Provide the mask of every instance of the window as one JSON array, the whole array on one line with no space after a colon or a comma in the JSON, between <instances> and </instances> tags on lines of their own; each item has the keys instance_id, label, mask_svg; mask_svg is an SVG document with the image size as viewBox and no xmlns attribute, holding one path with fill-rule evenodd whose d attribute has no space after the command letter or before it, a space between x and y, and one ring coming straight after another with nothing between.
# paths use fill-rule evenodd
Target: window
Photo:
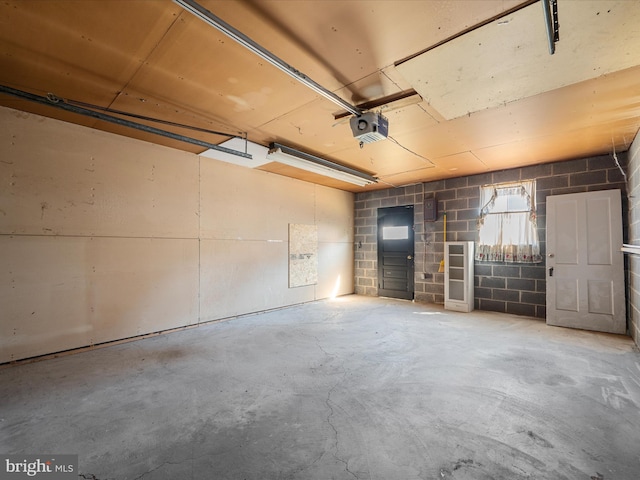
<instances>
[{"instance_id":1,"label":"window","mask_svg":"<svg viewBox=\"0 0 640 480\"><path fill-rule=\"evenodd\" d=\"M475 256L476 260L482 261L518 263L538 263L542 261L539 243L536 220L535 189L535 180L528 180L519 182L491 185L481 187L480 198L481 211L478 220L478 243Z\"/></svg>"},{"instance_id":2,"label":"window","mask_svg":"<svg viewBox=\"0 0 640 480\"><path fill-rule=\"evenodd\" d=\"M387 226L383 227L383 240L404 240L409 238L409 227L405 225L406 226Z\"/></svg>"}]
</instances>

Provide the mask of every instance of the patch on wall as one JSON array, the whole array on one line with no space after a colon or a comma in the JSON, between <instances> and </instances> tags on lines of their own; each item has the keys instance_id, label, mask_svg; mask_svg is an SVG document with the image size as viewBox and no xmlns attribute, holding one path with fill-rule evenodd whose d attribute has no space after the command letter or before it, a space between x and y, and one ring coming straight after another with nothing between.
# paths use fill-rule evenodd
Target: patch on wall
<instances>
[{"instance_id":1,"label":"patch on wall","mask_svg":"<svg viewBox=\"0 0 640 480\"><path fill-rule=\"evenodd\" d=\"M317 253L318 236L317 225L289 224L289 288L317 284L317 270L318 266Z\"/></svg>"}]
</instances>

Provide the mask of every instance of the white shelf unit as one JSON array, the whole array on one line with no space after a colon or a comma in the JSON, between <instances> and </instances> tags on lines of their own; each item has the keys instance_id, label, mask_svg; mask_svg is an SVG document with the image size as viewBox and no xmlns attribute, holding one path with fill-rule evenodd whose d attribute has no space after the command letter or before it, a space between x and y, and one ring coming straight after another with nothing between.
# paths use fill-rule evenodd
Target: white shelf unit
<instances>
[{"instance_id":1,"label":"white shelf unit","mask_svg":"<svg viewBox=\"0 0 640 480\"><path fill-rule=\"evenodd\" d=\"M445 250L444 254L445 268L445 309L466 312L471 312L474 308L474 242L470 241L463 241L461 242L445 242Z\"/></svg>"}]
</instances>

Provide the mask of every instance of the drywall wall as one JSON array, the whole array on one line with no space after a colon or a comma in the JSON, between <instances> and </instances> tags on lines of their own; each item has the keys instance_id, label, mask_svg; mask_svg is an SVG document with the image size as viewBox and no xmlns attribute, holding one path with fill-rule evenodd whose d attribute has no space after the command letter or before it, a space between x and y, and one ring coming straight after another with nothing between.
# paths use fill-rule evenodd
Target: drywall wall
<instances>
[{"instance_id":1,"label":"drywall wall","mask_svg":"<svg viewBox=\"0 0 640 480\"><path fill-rule=\"evenodd\" d=\"M636 136L628 152L628 181L629 201L628 224L628 244L640 245L640 132ZM640 347L640 256L631 254L628 257L627 267L628 299L628 309L629 327L630 333L636 344Z\"/></svg>"},{"instance_id":2,"label":"drywall wall","mask_svg":"<svg viewBox=\"0 0 640 480\"><path fill-rule=\"evenodd\" d=\"M7 108L0 108L0 239L0 363L141 335L353 292L353 194L231 164ZM317 284L296 288L288 288L288 223L317 224L319 267Z\"/></svg>"}]
</instances>

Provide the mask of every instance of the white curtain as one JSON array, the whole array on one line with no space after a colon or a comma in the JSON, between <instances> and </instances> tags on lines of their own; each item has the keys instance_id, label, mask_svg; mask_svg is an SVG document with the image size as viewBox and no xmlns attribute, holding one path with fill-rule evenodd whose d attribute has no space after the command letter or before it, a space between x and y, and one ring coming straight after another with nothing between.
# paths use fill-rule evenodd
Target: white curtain
<instances>
[{"instance_id":1,"label":"white curtain","mask_svg":"<svg viewBox=\"0 0 640 480\"><path fill-rule=\"evenodd\" d=\"M539 244L536 220L535 189L535 180L530 180L505 184L485 186L481 188L480 200L481 208L478 224L478 244L476 250L475 257L477 261L520 263L538 263L542 261Z\"/></svg>"}]
</instances>

